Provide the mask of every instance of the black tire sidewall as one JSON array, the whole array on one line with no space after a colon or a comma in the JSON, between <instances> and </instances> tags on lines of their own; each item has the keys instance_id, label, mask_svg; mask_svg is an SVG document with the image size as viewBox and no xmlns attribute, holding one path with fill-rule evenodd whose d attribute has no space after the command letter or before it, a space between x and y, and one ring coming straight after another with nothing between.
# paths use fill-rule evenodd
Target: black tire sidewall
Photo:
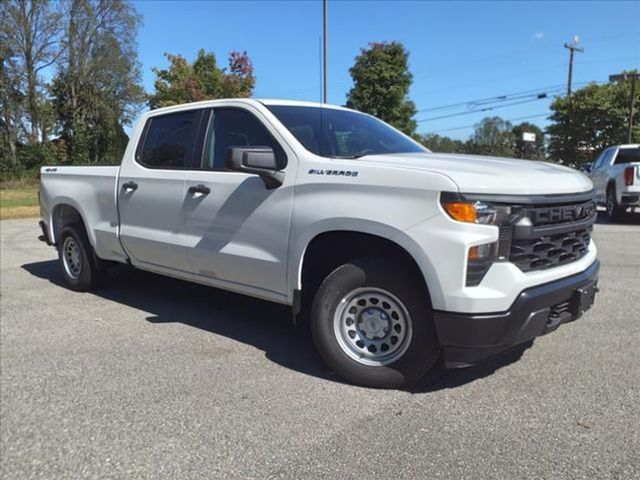
<instances>
[{"instance_id":1,"label":"black tire sidewall","mask_svg":"<svg viewBox=\"0 0 640 480\"><path fill-rule=\"evenodd\" d=\"M94 261L90 243L83 228L77 225L71 225L63 227L60 237L59 258L61 270L66 282L71 289L79 291L85 291L94 287L98 281L99 275ZM69 237L73 238L80 248L81 262L81 266L80 275L76 278L71 277L66 271L63 260L63 248L65 240Z\"/></svg>"},{"instance_id":2,"label":"black tire sidewall","mask_svg":"<svg viewBox=\"0 0 640 480\"><path fill-rule=\"evenodd\" d=\"M620 220L624 213L624 209L618 205L616 195L616 190L614 186L610 186L607 190L606 201L606 210L607 220L611 222L615 221ZM610 200L613 208L609 209Z\"/></svg>"},{"instance_id":3,"label":"black tire sidewall","mask_svg":"<svg viewBox=\"0 0 640 480\"><path fill-rule=\"evenodd\" d=\"M312 334L318 351L330 368L345 379L364 386L384 388L397 388L411 385L428 373L437 361L440 349L435 330L432 311L427 294L420 279L406 267L395 266L386 260L377 258L355 260L336 269L323 282L316 295L312 306L311 325ZM393 363L383 366L371 366L360 364L345 353L340 346L334 332L334 314L339 303L346 294L359 287L376 287L386 290L401 300L410 315L413 333L408 349L402 357Z\"/></svg>"}]
</instances>

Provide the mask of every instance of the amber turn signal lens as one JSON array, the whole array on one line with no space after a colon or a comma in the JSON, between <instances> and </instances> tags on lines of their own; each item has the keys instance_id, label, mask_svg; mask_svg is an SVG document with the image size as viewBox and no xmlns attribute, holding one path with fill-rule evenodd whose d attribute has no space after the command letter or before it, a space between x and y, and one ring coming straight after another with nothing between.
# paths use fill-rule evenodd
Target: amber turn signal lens
<instances>
[{"instance_id":1,"label":"amber turn signal lens","mask_svg":"<svg viewBox=\"0 0 640 480\"><path fill-rule=\"evenodd\" d=\"M446 202L448 203L443 203L443 207L452 218L458 221L470 223L474 223L477 219L477 215L475 205L471 203L455 202Z\"/></svg>"}]
</instances>

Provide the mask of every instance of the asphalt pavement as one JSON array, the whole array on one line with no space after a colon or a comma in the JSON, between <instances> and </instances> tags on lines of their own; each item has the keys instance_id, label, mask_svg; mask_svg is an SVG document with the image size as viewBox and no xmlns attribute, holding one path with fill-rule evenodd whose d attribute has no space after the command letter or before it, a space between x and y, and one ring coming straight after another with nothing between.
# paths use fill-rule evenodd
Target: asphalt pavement
<instances>
[{"instance_id":1,"label":"asphalt pavement","mask_svg":"<svg viewBox=\"0 0 640 480\"><path fill-rule=\"evenodd\" d=\"M146 478L169 479L358 478L529 479L640 479L640 222L595 225L595 235L602 267L596 304L584 317L501 358L471 369L437 373L415 391L382 391L346 385L322 365L305 330L291 326L288 308L123 267L111 271L105 287L94 293L76 293L63 287L54 249L39 242L36 219L1 221L0 414L0 469L3 478Z\"/></svg>"}]
</instances>

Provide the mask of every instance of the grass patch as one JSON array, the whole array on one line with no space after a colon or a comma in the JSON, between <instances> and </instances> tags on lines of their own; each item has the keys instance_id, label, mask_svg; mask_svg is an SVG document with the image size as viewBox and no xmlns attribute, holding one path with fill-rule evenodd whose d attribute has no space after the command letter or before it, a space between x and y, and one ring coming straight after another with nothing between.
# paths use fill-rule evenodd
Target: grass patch
<instances>
[{"instance_id":1,"label":"grass patch","mask_svg":"<svg viewBox=\"0 0 640 480\"><path fill-rule=\"evenodd\" d=\"M33 188L37 188L39 183L38 179L34 177L23 177L21 178L0 178L0 190L27 189Z\"/></svg>"},{"instance_id":2,"label":"grass patch","mask_svg":"<svg viewBox=\"0 0 640 480\"><path fill-rule=\"evenodd\" d=\"M38 193L36 186L27 188L0 189L0 219L36 217L39 215Z\"/></svg>"}]
</instances>

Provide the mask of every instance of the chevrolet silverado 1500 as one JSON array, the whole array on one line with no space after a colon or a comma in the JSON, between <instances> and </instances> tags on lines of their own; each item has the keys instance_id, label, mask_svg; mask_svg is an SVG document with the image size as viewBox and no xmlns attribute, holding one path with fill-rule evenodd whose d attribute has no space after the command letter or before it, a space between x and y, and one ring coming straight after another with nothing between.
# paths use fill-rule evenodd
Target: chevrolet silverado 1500
<instances>
[{"instance_id":1,"label":"chevrolet silverado 1500","mask_svg":"<svg viewBox=\"0 0 640 480\"><path fill-rule=\"evenodd\" d=\"M433 153L375 117L339 107L300 102L239 99L208 101L145 112L133 132L120 167L42 167L40 194L43 240L57 248L63 274L70 288L85 291L98 286L108 266L117 263L293 306L294 319L309 321L314 342L321 356L335 372L354 383L379 387L400 387L418 381L441 359L450 368L467 366L543 334L579 317L594 301L599 265L591 235L596 215L592 182L583 174L564 166L536 161Z\"/></svg>"}]
</instances>

